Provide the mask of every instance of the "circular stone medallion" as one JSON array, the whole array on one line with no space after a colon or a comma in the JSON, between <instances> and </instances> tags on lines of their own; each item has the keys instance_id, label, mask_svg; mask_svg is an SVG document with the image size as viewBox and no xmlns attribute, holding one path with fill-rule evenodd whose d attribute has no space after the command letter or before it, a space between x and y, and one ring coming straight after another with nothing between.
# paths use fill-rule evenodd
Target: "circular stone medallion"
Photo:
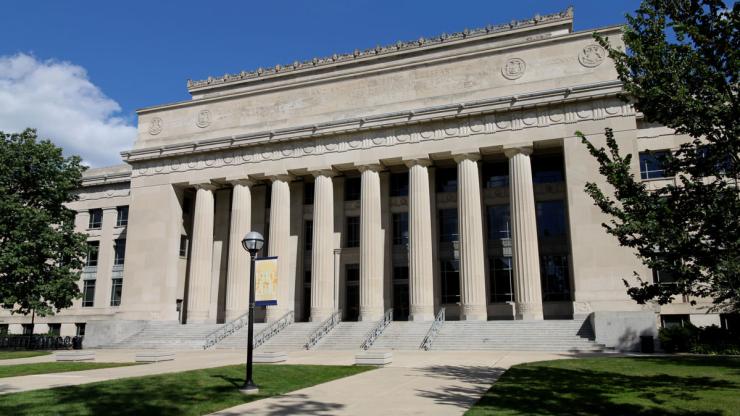
<instances>
[{"instance_id":1,"label":"circular stone medallion","mask_svg":"<svg viewBox=\"0 0 740 416\"><path fill-rule=\"evenodd\" d=\"M163 123L162 119L158 117L155 117L151 119L150 124L148 131L150 135L155 135L160 134L163 128Z\"/></svg>"},{"instance_id":2,"label":"circular stone medallion","mask_svg":"<svg viewBox=\"0 0 740 416\"><path fill-rule=\"evenodd\" d=\"M502 75L507 79L512 80L520 78L524 73L526 69L526 65L525 61L519 58L512 58L507 61L501 69Z\"/></svg>"},{"instance_id":3,"label":"circular stone medallion","mask_svg":"<svg viewBox=\"0 0 740 416\"><path fill-rule=\"evenodd\" d=\"M606 52L603 47L597 44L592 44L583 48L578 55L578 59L581 64L586 67L595 67L601 64L604 60L606 56Z\"/></svg>"}]
</instances>

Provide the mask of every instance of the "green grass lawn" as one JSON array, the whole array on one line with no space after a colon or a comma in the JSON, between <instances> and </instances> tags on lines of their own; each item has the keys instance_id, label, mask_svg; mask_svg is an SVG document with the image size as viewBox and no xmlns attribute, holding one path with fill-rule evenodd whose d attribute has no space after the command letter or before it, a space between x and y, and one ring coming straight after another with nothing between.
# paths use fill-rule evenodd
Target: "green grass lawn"
<instances>
[{"instance_id":1,"label":"green grass lawn","mask_svg":"<svg viewBox=\"0 0 740 416\"><path fill-rule=\"evenodd\" d=\"M22 376L38 374L56 373L88 370L134 365L139 363L110 363L88 362L45 362L43 363L17 364L13 365L0 365L0 378Z\"/></svg>"},{"instance_id":2,"label":"green grass lawn","mask_svg":"<svg viewBox=\"0 0 740 416\"><path fill-rule=\"evenodd\" d=\"M296 365L254 365L254 380L260 387L259 395L245 396L237 390L244 382L244 365L239 365L169 374L124 379L73 386L17 393L0 396L0 415L198 415L202 415L251 401L285 393L369 370L372 367ZM317 403L310 403L314 410Z\"/></svg>"},{"instance_id":3,"label":"green grass lawn","mask_svg":"<svg viewBox=\"0 0 740 416\"><path fill-rule=\"evenodd\" d=\"M19 350L17 351L0 351L0 360L12 359L25 358L48 355L52 353L49 351L29 351Z\"/></svg>"},{"instance_id":4,"label":"green grass lawn","mask_svg":"<svg viewBox=\"0 0 740 416\"><path fill-rule=\"evenodd\" d=\"M466 415L613 415L740 415L740 358L677 356L673 357L606 358L572 359L525 364L512 367L505 373Z\"/></svg>"}]
</instances>

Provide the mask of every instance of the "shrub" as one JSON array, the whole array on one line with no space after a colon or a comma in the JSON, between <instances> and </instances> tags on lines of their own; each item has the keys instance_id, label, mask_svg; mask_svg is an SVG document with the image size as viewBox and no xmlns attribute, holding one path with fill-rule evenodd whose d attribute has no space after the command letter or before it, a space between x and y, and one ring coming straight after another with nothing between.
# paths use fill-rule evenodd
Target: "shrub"
<instances>
[{"instance_id":1,"label":"shrub","mask_svg":"<svg viewBox=\"0 0 740 416\"><path fill-rule=\"evenodd\" d=\"M678 326L665 328L661 328L659 332L659 339L663 350L670 353L677 352L688 352L700 354L740 355L740 336L713 325L713 326L698 328L688 323L682 327Z\"/></svg>"}]
</instances>

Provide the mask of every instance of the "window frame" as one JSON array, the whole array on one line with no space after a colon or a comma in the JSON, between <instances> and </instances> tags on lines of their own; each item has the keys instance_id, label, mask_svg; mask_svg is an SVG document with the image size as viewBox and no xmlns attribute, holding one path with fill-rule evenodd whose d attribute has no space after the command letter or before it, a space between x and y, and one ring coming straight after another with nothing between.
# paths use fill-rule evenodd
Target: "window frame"
<instances>
[{"instance_id":1,"label":"window frame","mask_svg":"<svg viewBox=\"0 0 740 416\"><path fill-rule=\"evenodd\" d=\"M103 217L103 209L101 208L88 209L89 218L88 223L88 230L98 230L102 229Z\"/></svg>"},{"instance_id":2,"label":"window frame","mask_svg":"<svg viewBox=\"0 0 740 416\"><path fill-rule=\"evenodd\" d=\"M127 205L122 205L124 206L120 206L116 207L117 212L116 227L125 227L128 225L129 211L129 206Z\"/></svg>"}]
</instances>

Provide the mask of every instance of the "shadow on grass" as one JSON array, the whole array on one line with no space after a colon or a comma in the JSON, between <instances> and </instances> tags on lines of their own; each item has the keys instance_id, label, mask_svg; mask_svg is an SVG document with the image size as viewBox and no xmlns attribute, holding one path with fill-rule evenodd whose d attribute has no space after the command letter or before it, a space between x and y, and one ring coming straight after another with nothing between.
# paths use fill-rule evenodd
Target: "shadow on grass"
<instances>
[{"instance_id":1,"label":"shadow on grass","mask_svg":"<svg viewBox=\"0 0 740 416\"><path fill-rule=\"evenodd\" d=\"M718 362L699 358L675 361L657 358L639 358L639 366L621 368L614 364L612 369L602 361L592 369L581 368L586 360L573 360L575 368L563 368L569 365L564 361L516 366L507 371L467 415L493 414L558 415L562 414L581 415L687 415L706 416L723 414L721 409L726 406L711 401L717 396L737 394L740 384L736 381L723 379L711 371L705 372L683 368L682 364L718 368ZM670 367L681 370L678 375L672 374ZM607 359L618 364L618 358Z\"/></svg>"}]
</instances>

